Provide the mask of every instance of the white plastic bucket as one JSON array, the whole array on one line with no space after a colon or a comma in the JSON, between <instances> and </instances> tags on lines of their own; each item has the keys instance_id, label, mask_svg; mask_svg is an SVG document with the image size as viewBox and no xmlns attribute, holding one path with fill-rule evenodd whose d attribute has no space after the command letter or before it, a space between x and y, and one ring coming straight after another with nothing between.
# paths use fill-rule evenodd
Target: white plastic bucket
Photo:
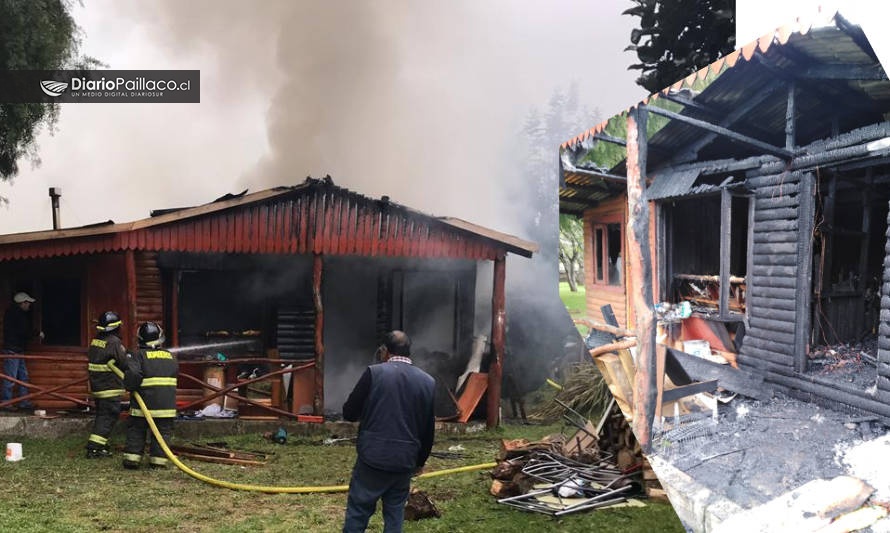
<instances>
[{"instance_id":1,"label":"white plastic bucket","mask_svg":"<svg viewBox=\"0 0 890 533\"><path fill-rule=\"evenodd\" d=\"M7 443L6 454L6 461L19 461L23 459L22 450L22 443Z\"/></svg>"}]
</instances>

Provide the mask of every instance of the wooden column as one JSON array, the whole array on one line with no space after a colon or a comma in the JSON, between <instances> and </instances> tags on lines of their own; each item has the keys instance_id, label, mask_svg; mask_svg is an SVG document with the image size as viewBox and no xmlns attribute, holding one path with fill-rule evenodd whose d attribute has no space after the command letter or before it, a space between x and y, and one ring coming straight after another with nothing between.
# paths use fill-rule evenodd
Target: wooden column
<instances>
[{"instance_id":1,"label":"wooden column","mask_svg":"<svg viewBox=\"0 0 890 533\"><path fill-rule=\"evenodd\" d=\"M506 318L505 307L505 256L501 255L494 261L493 276L492 303L491 344L491 360L488 373L487 406L487 427L491 428L498 427L501 397L502 372L504 355Z\"/></svg>"},{"instance_id":2,"label":"wooden column","mask_svg":"<svg viewBox=\"0 0 890 533\"><path fill-rule=\"evenodd\" d=\"M324 345L323 341L324 325L324 314L322 292L323 256L319 253L313 253L313 298L315 313L315 345L314 349L315 361L314 375L315 381L313 403L313 413L318 416L323 416L324 404Z\"/></svg>"},{"instance_id":3,"label":"wooden column","mask_svg":"<svg viewBox=\"0 0 890 533\"><path fill-rule=\"evenodd\" d=\"M794 358L794 364L796 372L803 373L806 369L809 349L811 329L812 293L812 267L813 263L812 250L813 231L815 220L815 176L811 173L805 173L800 178L800 185L798 215L798 265L797 269Z\"/></svg>"},{"instance_id":4,"label":"wooden column","mask_svg":"<svg viewBox=\"0 0 890 533\"><path fill-rule=\"evenodd\" d=\"M647 118L646 111L635 107L627 116L627 138L628 256L630 284L629 291L635 315L635 328L637 339L636 371L633 390L634 412L632 427L644 453L651 451L651 430L655 412L657 389L656 380L655 333L652 282L652 261L649 245L649 207L644 195L646 180L647 139L646 134Z\"/></svg>"},{"instance_id":5,"label":"wooden column","mask_svg":"<svg viewBox=\"0 0 890 533\"><path fill-rule=\"evenodd\" d=\"M122 339L126 346L134 347L136 343L135 333L138 327L137 320L136 272L135 263L135 254L133 250L126 250L125 255L125 262L127 289L126 301L127 309L126 315L122 319L126 322L123 324L124 334Z\"/></svg>"},{"instance_id":6,"label":"wooden column","mask_svg":"<svg viewBox=\"0 0 890 533\"><path fill-rule=\"evenodd\" d=\"M179 346L179 297L181 274L180 270L172 270L170 308L170 331L168 336L171 346Z\"/></svg>"},{"instance_id":7,"label":"wooden column","mask_svg":"<svg viewBox=\"0 0 890 533\"><path fill-rule=\"evenodd\" d=\"M720 271L719 275L720 279L719 292L719 316L725 318L729 316L730 273L731 251L732 198L728 189L724 188L721 191L720 253Z\"/></svg>"}]
</instances>

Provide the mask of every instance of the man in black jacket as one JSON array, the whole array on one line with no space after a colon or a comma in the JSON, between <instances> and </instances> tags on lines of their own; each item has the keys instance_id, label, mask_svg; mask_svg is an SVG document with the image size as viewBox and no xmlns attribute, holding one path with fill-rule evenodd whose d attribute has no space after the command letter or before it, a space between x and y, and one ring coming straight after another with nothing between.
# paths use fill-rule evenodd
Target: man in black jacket
<instances>
[{"instance_id":1,"label":"man in black jacket","mask_svg":"<svg viewBox=\"0 0 890 533\"><path fill-rule=\"evenodd\" d=\"M432 449L435 427L434 404L435 380L422 370L414 366L410 358L410 340L404 332L392 331L386 335L385 344L377 351L382 363L369 366L362 375L343 407L343 416L348 421L360 421L357 449L358 455L351 478L343 532L349 533L365 531L370 517L374 513L377 501L382 499L385 532L402 532L405 504L409 494L411 476L422 469Z\"/></svg>"},{"instance_id":2,"label":"man in black jacket","mask_svg":"<svg viewBox=\"0 0 890 533\"><path fill-rule=\"evenodd\" d=\"M32 322L30 312L32 304L37 301L25 292L17 292L13 298L13 304L6 310L3 320L3 353L9 355L22 355L25 351L26 344L32 336ZM28 382L29 378L25 359L17 357L10 357L3 360L3 373L22 382ZM13 388L15 384L11 381L3 381L0 401L7 401L13 399ZM18 404L18 407L29 409L34 406L29 402L23 401ZM28 394L28 390L19 384L19 397ZM7 410L14 410L16 406L8 406ZM39 334L42 340L42 333Z\"/></svg>"}]
</instances>

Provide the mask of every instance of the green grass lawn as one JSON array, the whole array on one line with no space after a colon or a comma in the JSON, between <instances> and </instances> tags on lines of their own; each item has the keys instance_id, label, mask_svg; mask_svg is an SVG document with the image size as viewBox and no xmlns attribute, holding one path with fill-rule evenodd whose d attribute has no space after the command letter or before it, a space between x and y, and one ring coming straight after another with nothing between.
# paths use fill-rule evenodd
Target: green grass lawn
<instances>
[{"instance_id":1,"label":"green grass lawn","mask_svg":"<svg viewBox=\"0 0 890 533\"><path fill-rule=\"evenodd\" d=\"M120 466L119 455L112 459L88 460L82 457L84 436L50 440L22 439L25 460L0 463L0 531L35 532L82 532L105 531L149 532L249 532L340 531L347 494L266 494L223 489L194 479L176 469L127 471ZM624 508L587 512L555 519L539 514L525 513L496 503L488 491L491 483L487 470L416 480L414 486L427 492L443 514L441 518L406 523L405 531L427 532L600 531L619 532L684 531L671 506L652 502L643 508ZM274 444L253 433L225 438L231 448L273 453L266 466L242 467L185 460L190 467L213 478L242 483L289 486L347 485L355 453L353 445L322 445L323 438L290 439L286 445ZM458 443L465 448L465 459L430 459L427 470L446 469L494 461L501 438L525 437L533 440L561 429L556 426L505 426L499 430L458 436L440 435L433 450L443 451ZM379 511L372 519L369 531L383 530Z\"/></svg>"},{"instance_id":2,"label":"green grass lawn","mask_svg":"<svg viewBox=\"0 0 890 533\"><path fill-rule=\"evenodd\" d=\"M571 292L567 282L559 282L559 294L564 304L573 318L583 317L585 314L586 301L585 300L586 294L584 286L579 285L577 292Z\"/></svg>"},{"instance_id":3,"label":"green grass lawn","mask_svg":"<svg viewBox=\"0 0 890 533\"><path fill-rule=\"evenodd\" d=\"M581 285L577 286L577 292L571 292L567 282L559 282L559 294L572 319L581 318L586 317L586 294L585 287ZM585 336L588 332L586 327L578 325L577 327L582 336Z\"/></svg>"}]
</instances>

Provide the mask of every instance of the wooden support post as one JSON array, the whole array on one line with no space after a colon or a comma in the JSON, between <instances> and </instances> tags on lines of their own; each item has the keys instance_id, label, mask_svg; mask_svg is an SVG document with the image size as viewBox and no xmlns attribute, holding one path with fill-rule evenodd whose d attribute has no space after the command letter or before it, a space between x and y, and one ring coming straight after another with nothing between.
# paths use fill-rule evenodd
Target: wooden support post
<instances>
[{"instance_id":1,"label":"wooden support post","mask_svg":"<svg viewBox=\"0 0 890 533\"><path fill-rule=\"evenodd\" d=\"M633 395L634 410L633 429L644 453L651 451L651 430L654 417L657 391L656 382L655 329L652 294L652 263L649 245L649 207L644 195L646 177L647 137L647 115L645 110L634 108L629 114L627 120L627 138L628 255L630 283L635 320L635 327L638 345Z\"/></svg>"},{"instance_id":2,"label":"wooden support post","mask_svg":"<svg viewBox=\"0 0 890 533\"><path fill-rule=\"evenodd\" d=\"M137 298L136 293L137 289L136 282L135 254L132 249L125 252L125 262L127 289L126 300L127 307L126 322L123 327L124 331L124 335L123 340L127 346L136 346L134 335L137 328Z\"/></svg>"},{"instance_id":3,"label":"wooden support post","mask_svg":"<svg viewBox=\"0 0 890 533\"><path fill-rule=\"evenodd\" d=\"M172 272L170 307L170 326L169 337L171 346L179 346L179 297L181 277L181 272L177 269Z\"/></svg>"},{"instance_id":4,"label":"wooden support post","mask_svg":"<svg viewBox=\"0 0 890 533\"><path fill-rule=\"evenodd\" d=\"M501 398L501 387L505 340L506 315L505 310L505 267L506 259L504 255L500 255L494 262L493 275L491 341L491 360L488 373L487 408L487 427L492 428L498 427Z\"/></svg>"},{"instance_id":5,"label":"wooden support post","mask_svg":"<svg viewBox=\"0 0 890 533\"><path fill-rule=\"evenodd\" d=\"M720 241L720 277L719 286L719 316L726 319L729 315L729 295L731 286L730 277L730 269L732 206L732 198L728 189L724 188L721 191Z\"/></svg>"},{"instance_id":6,"label":"wooden support post","mask_svg":"<svg viewBox=\"0 0 890 533\"><path fill-rule=\"evenodd\" d=\"M324 344L323 340L324 328L324 314L322 293L323 267L323 255L319 253L313 253L313 283L312 287L315 316L315 341L314 345L315 381L313 404L313 411L316 416L323 416L324 404Z\"/></svg>"},{"instance_id":7,"label":"wooden support post","mask_svg":"<svg viewBox=\"0 0 890 533\"><path fill-rule=\"evenodd\" d=\"M795 123L796 105L795 95L796 85L793 80L788 83L788 90L786 110L786 122L785 129L786 137L785 148L790 152L794 151L796 140L796 121Z\"/></svg>"},{"instance_id":8,"label":"wooden support post","mask_svg":"<svg viewBox=\"0 0 890 533\"><path fill-rule=\"evenodd\" d=\"M813 229L815 221L815 176L811 173L805 173L800 178L800 193L798 243L797 292L795 317L794 354L794 366L796 371L802 374L805 370L808 358L809 344L811 331L812 281L812 268L813 262L812 251Z\"/></svg>"}]
</instances>

